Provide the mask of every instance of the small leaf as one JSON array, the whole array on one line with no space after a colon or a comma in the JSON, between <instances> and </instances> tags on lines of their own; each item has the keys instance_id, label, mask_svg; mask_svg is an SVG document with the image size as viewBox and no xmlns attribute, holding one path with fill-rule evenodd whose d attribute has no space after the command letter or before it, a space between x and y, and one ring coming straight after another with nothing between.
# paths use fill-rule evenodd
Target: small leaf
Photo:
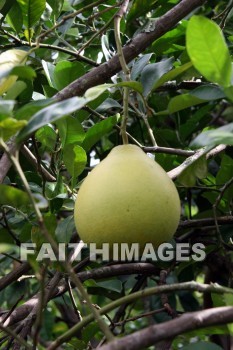
<instances>
[{"instance_id":1,"label":"small leaf","mask_svg":"<svg viewBox=\"0 0 233 350\"><path fill-rule=\"evenodd\" d=\"M23 22L27 30L33 27L40 19L45 9L46 5L46 1L44 0L16 0L19 4L22 11L23 17Z\"/></svg>"},{"instance_id":2,"label":"small leaf","mask_svg":"<svg viewBox=\"0 0 233 350\"><path fill-rule=\"evenodd\" d=\"M193 187L196 183L196 178L202 179L206 177L208 172L207 163L205 155L204 155L193 162L179 175L178 180L180 183L187 187Z\"/></svg>"},{"instance_id":3,"label":"small leaf","mask_svg":"<svg viewBox=\"0 0 233 350\"><path fill-rule=\"evenodd\" d=\"M51 99L41 99L43 100L39 100L30 102L17 110L15 114L15 118L19 120L22 119L28 120L31 116L43 108L44 108L53 103L54 101Z\"/></svg>"},{"instance_id":4,"label":"small leaf","mask_svg":"<svg viewBox=\"0 0 233 350\"><path fill-rule=\"evenodd\" d=\"M69 216L63 220L58 224L56 229L55 232L56 237L58 242L67 243L69 243L73 233L75 229L74 218L73 216Z\"/></svg>"},{"instance_id":5,"label":"small leaf","mask_svg":"<svg viewBox=\"0 0 233 350\"><path fill-rule=\"evenodd\" d=\"M27 88L27 84L23 81L16 81L14 85L8 90L5 96L5 98L10 100L14 100Z\"/></svg>"},{"instance_id":6,"label":"small leaf","mask_svg":"<svg viewBox=\"0 0 233 350\"><path fill-rule=\"evenodd\" d=\"M39 129L36 133L36 139L43 145L44 149L47 149L51 151L54 149L56 143L57 137L57 135L55 131L52 126L48 125L45 125L45 126Z\"/></svg>"},{"instance_id":7,"label":"small leaf","mask_svg":"<svg viewBox=\"0 0 233 350\"><path fill-rule=\"evenodd\" d=\"M105 90L114 86L114 84L102 84L88 89L85 94L84 97L89 101L93 100L102 94Z\"/></svg>"},{"instance_id":8,"label":"small leaf","mask_svg":"<svg viewBox=\"0 0 233 350\"><path fill-rule=\"evenodd\" d=\"M141 76L141 80L143 87L143 94L144 96L148 96L151 91L152 91L153 87L160 78L172 68L173 57L168 59L160 62L147 65L143 70Z\"/></svg>"},{"instance_id":9,"label":"small leaf","mask_svg":"<svg viewBox=\"0 0 233 350\"><path fill-rule=\"evenodd\" d=\"M124 81L126 82L122 82L114 85L112 85L118 87L116 86L128 87L136 91L141 94L143 92L143 88L141 83L134 81Z\"/></svg>"},{"instance_id":10,"label":"small leaf","mask_svg":"<svg viewBox=\"0 0 233 350\"><path fill-rule=\"evenodd\" d=\"M183 94L174 97L170 99L167 110L161 111L156 114L161 115L171 114L187 108L193 106L206 102L206 101L199 98L191 95L189 94Z\"/></svg>"},{"instance_id":11,"label":"small leaf","mask_svg":"<svg viewBox=\"0 0 233 350\"><path fill-rule=\"evenodd\" d=\"M199 87L195 89L189 93L192 96L194 96L203 100L211 101L214 100L225 98L226 96L222 89L217 86L213 85L209 84L211 85L204 85Z\"/></svg>"},{"instance_id":12,"label":"small leaf","mask_svg":"<svg viewBox=\"0 0 233 350\"><path fill-rule=\"evenodd\" d=\"M128 21L132 21L134 19L138 17L140 17L144 14L145 14L154 8L155 5L158 0L135 0L132 5L132 6L128 15Z\"/></svg>"},{"instance_id":13,"label":"small leaf","mask_svg":"<svg viewBox=\"0 0 233 350\"><path fill-rule=\"evenodd\" d=\"M4 141L8 140L10 137L14 135L27 124L27 121L23 120L21 120L19 121L13 118L7 118L0 122L0 137L3 138Z\"/></svg>"},{"instance_id":14,"label":"small leaf","mask_svg":"<svg viewBox=\"0 0 233 350\"><path fill-rule=\"evenodd\" d=\"M81 147L77 145L68 144L64 149L63 152L63 160L71 176L72 176L73 184L75 183L76 177L82 173L86 165L87 160L87 156L85 150Z\"/></svg>"},{"instance_id":15,"label":"small leaf","mask_svg":"<svg viewBox=\"0 0 233 350\"><path fill-rule=\"evenodd\" d=\"M11 27L12 28L13 28L16 33L19 33L21 31L23 24L23 18L22 13L20 7L18 3L14 1L14 3L7 15L7 21Z\"/></svg>"},{"instance_id":16,"label":"small leaf","mask_svg":"<svg viewBox=\"0 0 233 350\"><path fill-rule=\"evenodd\" d=\"M189 22L187 30L187 51L194 66L206 79L225 87L230 86L232 69L230 54L221 30L216 23L202 16L193 16Z\"/></svg>"},{"instance_id":17,"label":"small leaf","mask_svg":"<svg viewBox=\"0 0 233 350\"><path fill-rule=\"evenodd\" d=\"M136 80L141 74L141 73L144 68L148 63L152 55L152 53L148 53L150 54L146 54L141 57L136 61L134 63L132 67L131 74L131 78L132 80Z\"/></svg>"},{"instance_id":18,"label":"small leaf","mask_svg":"<svg viewBox=\"0 0 233 350\"><path fill-rule=\"evenodd\" d=\"M23 206L27 206L30 202L29 203L29 198L27 194L21 190L18 189L4 184L0 184L0 204L3 205L7 205L18 208Z\"/></svg>"},{"instance_id":19,"label":"small leaf","mask_svg":"<svg viewBox=\"0 0 233 350\"><path fill-rule=\"evenodd\" d=\"M83 65L79 62L60 61L56 66L54 70L54 81L55 87L57 90L61 90L72 82L79 77L85 74L85 69Z\"/></svg>"},{"instance_id":20,"label":"small leaf","mask_svg":"<svg viewBox=\"0 0 233 350\"><path fill-rule=\"evenodd\" d=\"M188 62L183 65L178 67L177 67L166 73L153 85L152 90L153 91L165 83L165 82L175 80L175 78L183 73L187 70L192 67L192 63L190 62Z\"/></svg>"},{"instance_id":21,"label":"small leaf","mask_svg":"<svg viewBox=\"0 0 233 350\"><path fill-rule=\"evenodd\" d=\"M211 149L220 144L233 145L233 123L230 123L230 124L222 126L222 127L212 130L204 131L193 140L190 145L192 147L200 147L207 146L207 149Z\"/></svg>"},{"instance_id":22,"label":"small leaf","mask_svg":"<svg viewBox=\"0 0 233 350\"><path fill-rule=\"evenodd\" d=\"M31 40L34 34L34 32L33 28L28 28L30 29L25 29L24 32L25 37L30 44L31 42Z\"/></svg>"},{"instance_id":23,"label":"small leaf","mask_svg":"<svg viewBox=\"0 0 233 350\"><path fill-rule=\"evenodd\" d=\"M42 65L46 76L50 87L55 87L54 74L55 69L55 65L52 64L52 63L44 61L43 59L42 61Z\"/></svg>"},{"instance_id":24,"label":"small leaf","mask_svg":"<svg viewBox=\"0 0 233 350\"><path fill-rule=\"evenodd\" d=\"M117 123L119 119L120 118L116 115L108 118L96 124L90 128L87 132L84 140L82 145L85 150L89 151L95 143L99 141L103 136L110 132Z\"/></svg>"},{"instance_id":25,"label":"small leaf","mask_svg":"<svg viewBox=\"0 0 233 350\"><path fill-rule=\"evenodd\" d=\"M12 111L13 111L15 105L15 101L11 100L0 100L0 121L6 118L7 117L12 115Z\"/></svg>"},{"instance_id":26,"label":"small leaf","mask_svg":"<svg viewBox=\"0 0 233 350\"><path fill-rule=\"evenodd\" d=\"M222 347L219 346L214 343L210 342L207 342L202 341L198 342L192 343L188 345L182 347L182 350L214 350L222 350Z\"/></svg>"},{"instance_id":27,"label":"small leaf","mask_svg":"<svg viewBox=\"0 0 233 350\"><path fill-rule=\"evenodd\" d=\"M32 116L27 125L18 135L16 139L18 143L24 141L22 140L41 127L45 125L55 121L71 113L72 113L81 108L87 103L86 99L81 97L73 97L71 98L60 102L54 103L54 104L44 108Z\"/></svg>"},{"instance_id":28,"label":"small leaf","mask_svg":"<svg viewBox=\"0 0 233 350\"><path fill-rule=\"evenodd\" d=\"M28 53L22 50L14 49L3 52L0 56L0 95L7 91L13 86L16 81L18 77L17 75L11 75L7 77L10 73L13 68L17 66L25 64L28 54Z\"/></svg>"},{"instance_id":29,"label":"small leaf","mask_svg":"<svg viewBox=\"0 0 233 350\"><path fill-rule=\"evenodd\" d=\"M72 144L77 143L81 144L85 137L85 133L81 124L77 119L70 116L56 122L59 132L59 133L63 147L68 144Z\"/></svg>"}]
</instances>

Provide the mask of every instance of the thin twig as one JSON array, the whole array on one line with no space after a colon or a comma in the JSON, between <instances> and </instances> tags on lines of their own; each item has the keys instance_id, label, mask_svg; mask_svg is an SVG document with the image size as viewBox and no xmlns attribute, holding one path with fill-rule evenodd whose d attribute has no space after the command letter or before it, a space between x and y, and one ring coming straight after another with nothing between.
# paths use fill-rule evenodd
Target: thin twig
<instances>
[{"instance_id":1,"label":"thin twig","mask_svg":"<svg viewBox=\"0 0 233 350\"><path fill-rule=\"evenodd\" d=\"M224 145L219 145L207 153L205 148L202 148L198 150L192 155L189 157L181 164L177 167L173 169L167 173L171 179L175 179L187 168L193 163L203 156L204 156L205 154L207 159L214 156L219 153L223 151L228 146Z\"/></svg>"},{"instance_id":2,"label":"thin twig","mask_svg":"<svg viewBox=\"0 0 233 350\"><path fill-rule=\"evenodd\" d=\"M152 315L154 315L165 311L165 308L159 308L161 309L157 309L149 312L143 313L139 315L129 318L123 320L118 322L114 323L114 326L121 326L121 325L131 321L133 321L137 320L141 318L148 317Z\"/></svg>"},{"instance_id":3,"label":"thin twig","mask_svg":"<svg viewBox=\"0 0 233 350\"><path fill-rule=\"evenodd\" d=\"M0 138L0 144L8 156L15 167L16 170L21 179L27 193L29 197L36 215L38 222L40 228L42 233L50 244L54 252L57 257L59 256L59 252L57 244L47 230L43 220L43 217L40 210L35 201L28 183L23 171L18 161L17 156L16 157L11 154L7 146L4 141ZM90 299L88 294L82 284L80 280L75 273L72 267L72 265L67 262L63 262L59 262L62 264L66 271L69 275L71 279L81 294L83 299L86 300L87 304L89 307L100 328L108 340L112 340L113 336L108 327L100 315L100 313L93 307Z\"/></svg>"},{"instance_id":4,"label":"thin twig","mask_svg":"<svg viewBox=\"0 0 233 350\"><path fill-rule=\"evenodd\" d=\"M41 41L43 39L49 34L62 25L68 20L73 18L84 11L89 10L87 9L93 8L104 2L104 0L97 0L99 1L92 2L92 3L87 5L82 8L67 15L63 16L63 17L60 22L56 23L53 27L50 28L40 35L37 39L37 44L38 46Z\"/></svg>"},{"instance_id":5,"label":"thin twig","mask_svg":"<svg viewBox=\"0 0 233 350\"><path fill-rule=\"evenodd\" d=\"M117 49L118 56L122 70L125 76L126 81L130 81L130 71L128 66L127 65L124 55L121 40L120 29L120 25L122 17L123 17L127 10L129 4L129 0L124 0L119 10L115 16L114 25L114 29L115 38ZM127 128L128 113L129 95L129 88L127 87L123 87L123 114L121 126L121 132L123 143L124 144L128 144L128 138L126 130Z\"/></svg>"},{"instance_id":6,"label":"thin twig","mask_svg":"<svg viewBox=\"0 0 233 350\"><path fill-rule=\"evenodd\" d=\"M206 293L215 293L219 294L228 293L233 294L233 289L221 286L217 284L203 284L192 281L190 282L178 283L174 284L159 286L146 289L125 296L116 300L105 306L100 310L100 314L104 314L109 312L124 303L132 302L137 299L142 298L153 295L178 291L184 290L195 291ZM94 320L93 315L90 314L82 319L82 321L60 336L48 347L48 350L54 350L60 345L67 341L78 331Z\"/></svg>"},{"instance_id":7,"label":"thin twig","mask_svg":"<svg viewBox=\"0 0 233 350\"><path fill-rule=\"evenodd\" d=\"M223 196L225 192L233 183L233 177L228 181L226 182L222 188L220 188L220 192L214 203L212 207L213 209L214 220L217 234L219 242L219 243L223 243L223 241L219 227L217 215L217 209Z\"/></svg>"},{"instance_id":8,"label":"thin twig","mask_svg":"<svg viewBox=\"0 0 233 350\"><path fill-rule=\"evenodd\" d=\"M84 44L83 45L77 52L78 55L80 55L80 54L84 49L85 51L85 48L89 46L92 41L99 36L107 29L114 19L115 15L113 17L109 19L105 25L99 30Z\"/></svg>"}]
</instances>

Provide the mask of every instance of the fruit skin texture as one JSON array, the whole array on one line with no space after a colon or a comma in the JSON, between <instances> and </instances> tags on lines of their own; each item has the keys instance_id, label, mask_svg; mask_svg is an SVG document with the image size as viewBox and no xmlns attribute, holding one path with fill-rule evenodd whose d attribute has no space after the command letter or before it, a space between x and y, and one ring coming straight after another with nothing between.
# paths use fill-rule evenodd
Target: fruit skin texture
<instances>
[{"instance_id":1,"label":"fruit skin texture","mask_svg":"<svg viewBox=\"0 0 233 350\"><path fill-rule=\"evenodd\" d=\"M145 243L152 243L155 248L160 244L171 239L177 228L180 216L180 200L175 186L162 167L149 157L138 147L134 145L124 145L113 148L107 157L96 166L86 178L80 188L75 205L75 210L74 215L76 227L81 239L86 243L95 243L99 246L103 243L140 243L140 252L142 253Z\"/></svg>"}]
</instances>

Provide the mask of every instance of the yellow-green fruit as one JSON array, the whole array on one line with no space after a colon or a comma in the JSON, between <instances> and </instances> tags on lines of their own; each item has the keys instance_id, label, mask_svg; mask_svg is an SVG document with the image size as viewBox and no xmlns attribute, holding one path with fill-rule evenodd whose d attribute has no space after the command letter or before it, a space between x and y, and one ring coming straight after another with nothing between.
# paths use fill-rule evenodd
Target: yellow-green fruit
<instances>
[{"instance_id":1,"label":"yellow-green fruit","mask_svg":"<svg viewBox=\"0 0 233 350\"><path fill-rule=\"evenodd\" d=\"M142 252L146 243L152 243L156 248L160 244L171 239L177 228L180 216L180 203L178 194L175 186L162 167L149 157L138 147L134 145L124 145L115 147L103 161L93 169L84 181L80 188L75 205L75 211L74 215L76 227L81 239L86 243L95 243L99 246L103 243L140 243L140 252Z\"/></svg>"}]
</instances>

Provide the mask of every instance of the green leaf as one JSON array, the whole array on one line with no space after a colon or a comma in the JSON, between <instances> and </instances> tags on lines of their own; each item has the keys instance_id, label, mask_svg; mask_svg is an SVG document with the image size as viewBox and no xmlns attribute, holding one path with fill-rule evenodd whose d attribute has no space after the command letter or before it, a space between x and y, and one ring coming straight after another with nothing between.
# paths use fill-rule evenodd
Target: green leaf
<instances>
[{"instance_id":1,"label":"green leaf","mask_svg":"<svg viewBox=\"0 0 233 350\"><path fill-rule=\"evenodd\" d=\"M85 150L81 147L77 145L68 144L63 150L63 161L69 172L72 177L72 184L74 188L74 186L76 181L76 177L82 173L86 165L87 160L87 156Z\"/></svg>"},{"instance_id":2,"label":"green leaf","mask_svg":"<svg viewBox=\"0 0 233 350\"><path fill-rule=\"evenodd\" d=\"M0 204L3 205L7 205L18 208L23 206L27 206L30 203L28 195L24 192L23 191L13 187L4 184L0 184Z\"/></svg>"},{"instance_id":3,"label":"green leaf","mask_svg":"<svg viewBox=\"0 0 233 350\"><path fill-rule=\"evenodd\" d=\"M164 111L161 111L156 114L161 115L171 114L187 108L193 106L206 102L206 101L197 97L193 96L189 94L183 94L174 97L170 99L168 106L168 109Z\"/></svg>"},{"instance_id":4,"label":"green leaf","mask_svg":"<svg viewBox=\"0 0 233 350\"><path fill-rule=\"evenodd\" d=\"M10 10L14 4L15 0L2 0L1 3L0 7L1 9L0 13L3 15L4 18Z\"/></svg>"},{"instance_id":5,"label":"green leaf","mask_svg":"<svg viewBox=\"0 0 233 350\"><path fill-rule=\"evenodd\" d=\"M23 18L21 9L17 1L15 1L12 7L8 13L7 16L7 21L12 28L13 28L16 33L18 33L21 31L23 24Z\"/></svg>"},{"instance_id":6,"label":"green leaf","mask_svg":"<svg viewBox=\"0 0 233 350\"><path fill-rule=\"evenodd\" d=\"M65 118L56 122L59 132L59 133L63 147L68 144L72 144L77 143L81 144L85 137L85 133L81 124L76 118L69 116Z\"/></svg>"},{"instance_id":7,"label":"green leaf","mask_svg":"<svg viewBox=\"0 0 233 350\"><path fill-rule=\"evenodd\" d=\"M196 178L202 179L206 177L208 172L207 163L205 155L204 155L193 162L179 175L178 180L180 183L187 187L193 187L196 183Z\"/></svg>"},{"instance_id":8,"label":"green leaf","mask_svg":"<svg viewBox=\"0 0 233 350\"><path fill-rule=\"evenodd\" d=\"M134 19L138 17L140 17L148 12L152 9L153 9L158 0L135 0L133 3L133 4L130 9L130 11L128 15L128 21L132 21Z\"/></svg>"},{"instance_id":9,"label":"green leaf","mask_svg":"<svg viewBox=\"0 0 233 350\"><path fill-rule=\"evenodd\" d=\"M51 7L53 11L55 17L56 19L59 15L61 11L63 6L64 0L48 0L47 2Z\"/></svg>"},{"instance_id":10,"label":"green leaf","mask_svg":"<svg viewBox=\"0 0 233 350\"><path fill-rule=\"evenodd\" d=\"M144 68L148 63L152 55L152 53L148 53L150 54L146 54L141 57L136 61L134 63L132 67L131 74L131 78L132 80L136 80L141 74L141 73Z\"/></svg>"},{"instance_id":11,"label":"green leaf","mask_svg":"<svg viewBox=\"0 0 233 350\"><path fill-rule=\"evenodd\" d=\"M48 125L45 125L45 126L39 129L36 133L36 139L44 146L44 150L48 149L49 150L51 151L54 150L57 138L57 135L55 131L52 126Z\"/></svg>"},{"instance_id":12,"label":"green leaf","mask_svg":"<svg viewBox=\"0 0 233 350\"><path fill-rule=\"evenodd\" d=\"M143 87L143 94L144 96L148 96L151 91L156 83L163 75L169 71L172 67L173 57L168 59L160 62L147 65L143 70L141 76L141 80Z\"/></svg>"},{"instance_id":13,"label":"green leaf","mask_svg":"<svg viewBox=\"0 0 233 350\"><path fill-rule=\"evenodd\" d=\"M116 87L120 86L121 87L128 87L140 93L140 95L143 91L143 88L141 83L134 81L124 81L126 82L122 82L117 84L113 84L113 88L114 86Z\"/></svg>"},{"instance_id":14,"label":"green leaf","mask_svg":"<svg viewBox=\"0 0 233 350\"><path fill-rule=\"evenodd\" d=\"M193 16L189 22L187 30L187 40L186 38L187 51L194 66L206 79L225 87L230 86L232 69L230 54L221 30L216 23L202 16Z\"/></svg>"},{"instance_id":15,"label":"green leaf","mask_svg":"<svg viewBox=\"0 0 233 350\"><path fill-rule=\"evenodd\" d=\"M87 103L86 99L81 97L74 97L60 102L54 103L54 104L44 108L35 114L29 121L27 125L18 135L16 139L18 143L22 142L25 138L35 131L41 127L45 125L53 122L71 113L72 113L81 108Z\"/></svg>"},{"instance_id":16,"label":"green leaf","mask_svg":"<svg viewBox=\"0 0 233 350\"><path fill-rule=\"evenodd\" d=\"M9 89L4 97L5 98L10 100L14 100L27 88L27 84L23 81L16 81L14 85Z\"/></svg>"},{"instance_id":17,"label":"green leaf","mask_svg":"<svg viewBox=\"0 0 233 350\"><path fill-rule=\"evenodd\" d=\"M192 63L190 62L187 63L181 66L177 67L166 73L153 85L152 90L153 91L159 87L160 86L164 84L165 82L175 80L176 77L180 75L187 70L192 67Z\"/></svg>"},{"instance_id":18,"label":"green leaf","mask_svg":"<svg viewBox=\"0 0 233 350\"><path fill-rule=\"evenodd\" d=\"M20 78L31 80L36 77L36 73L34 69L29 66L16 66L11 70L10 75L16 75Z\"/></svg>"},{"instance_id":19,"label":"green leaf","mask_svg":"<svg viewBox=\"0 0 233 350\"><path fill-rule=\"evenodd\" d=\"M63 220L59 222L56 229L55 234L58 242L65 243L69 243L73 233L75 229L74 218L72 214L71 216L69 216Z\"/></svg>"},{"instance_id":20,"label":"green leaf","mask_svg":"<svg viewBox=\"0 0 233 350\"><path fill-rule=\"evenodd\" d=\"M54 77L55 65L52 64L52 63L44 61L43 59L42 61L42 65L46 76L50 87L55 87Z\"/></svg>"},{"instance_id":21,"label":"green leaf","mask_svg":"<svg viewBox=\"0 0 233 350\"><path fill-rule=\"evenodd\" d=\"M89 129L86 134L82 145L85 150L89 151L95 143L99 141L103 136L110 132L117 123L119 121L119 117L117 115L108 118L96 124Z\"/></svg>"},{"instance_id":22,"label":"green leaf","mask_svg":"<svg viewBox=\"0 0 233 350\"><path fill-rule=\"evenodd\" d=\"M5 253L12 253L12 251L16 251L16 253L18 249L17 249L18 247L12 244L0 243L0 254Z\"/></svg>"},{"instance_id":23,"label":"green leaf","mask_svg":"<svg viewBox=\"0 0 233 350\"><path fill-rule=\"evenodd\" d=\"M17 110L15 114L15 118L19 120L22 119L28 120L31 116L43 108L46 107L54 102L52 99L41 99L43 100L39 100L30 102Z\"/></svg>"},{"instance_id":24,"label":"green leaf","mask_svg":"<svg viewBox=\"0 0 233 350\"><path fill-rule=\"evenodd\" d=\"M27 30L33 27L40 19L45 9L46 5L46 1L44 0L16 0L19 4L22 11L23 17L23 22Z\"/></svg>"},{"instance_id":25,"label":"green leaf","mask_svg":"<svg viewBox=\"0 0 233 350\"><path fill-rule=\"evenodd\" d=\"M4 141L8 140L10 137L14 135L27 124L27 121L23 120L21 120L19 121L13 118L7 118L0 122L0 137L3 138Z\"/></svg>"},{"instance_id":26,"label":"green leaf","mask_svg":"<svg viewBox=\"0 0 233 350\"><path fill-rule=\"evenodd\" d=\"M214 343L210 342L207 342L202 341L198 342L192 343L188 345L182 347L182 350L214 350L222 350L222 347L219 346Z\"/></svg>"},{"instance_id":27,"label":"green leaf","mask_svg":"<svg viewBox=\"0 0 233 350\"><path fill-rule=\"evenodd\" d=\"M211 101L214 100L225 98L226 96L222 89L217 86L213 85L209 84L211 85L204 85L199 87L195 89L189 93L192 96L194 96L203 100Z\"/></svg>"},{"instance_id":28,"label":"green leaf","mask_svg":"<svg viewBox=\"0 0 233 350\"><path fill-rule=\"evenodd\" d=\"M11 100L0 100L0 121L1 121L7 117L12 115L12 111L13 111L15 105L15 101Z\"/></svg>"},{"instance_id":29,"label":"green leaf","mask_svg":"<svg viewBox=\"0 0 233 350\"><path fill-rule=\"evenodd\" d=\"M28 53L22 50L16 49L12 49L10 50L4 51L0 56L0 95L9 90L14 84L18 77L15 75L8 76L13 68L20 65L24 65L25 64L27 59Z\"/></svg>"},{"instance_id":30,"label":"green leaf","mask_svg":"<svg viewBox=\"0 0 233 350\"><path fill-rule=\"evenodd\" d=\"M200 147L207 146L207 149L210 149L220 144L233 145L233 123L229 123L228 125L225 125L217 129L205 131L203 132L199 135L191 142L190 146L193 147Z\"/></svg>"},{"instance_id":31,"label":"green leaf","mask_svg":"<svg viewBox=\"0 0 233 350\"><path fill-rule=\"evenodd\" d=\"M35 131L46 124L54 122L82 108L89 102L95 99L101 95L105 91L110 87L119 86L138 86L137 82L126 82L118 84L105 84L94 87L87 90L83 97L73 97L69 99L63 101L57 102L41 110L34 115L32 117L29 121L27 125L19 134L16 139L16 142L20 143L28 136Z\"/></svg>"},{"instance_id":32,"label":"green leaf","mask_svg":"<svg viewBox=\"0 0 233 350\"><path fill-rule=\"evenodd\" d=\"M170 30L166 33L160 38L154 41L152 45L152 49L156 56L160 57L166 54L170 51L172 47L178 43L183 43L186 31L188 21L183 19L174 29Z\"/></svg>"},{"instance_id":33,"label":"green leaf","mask_svg":"<svg viewBox=\"0 0 233 350\"><path fill-rule=\"evenodd\" d=\"M61 90L72 82L79 77L85 74L85 69L83 65L79 62L60 61L56 66L54 70L54 78L53 76L55 86L54 86L57 90Z\"/></svg>"}]
</instances>

